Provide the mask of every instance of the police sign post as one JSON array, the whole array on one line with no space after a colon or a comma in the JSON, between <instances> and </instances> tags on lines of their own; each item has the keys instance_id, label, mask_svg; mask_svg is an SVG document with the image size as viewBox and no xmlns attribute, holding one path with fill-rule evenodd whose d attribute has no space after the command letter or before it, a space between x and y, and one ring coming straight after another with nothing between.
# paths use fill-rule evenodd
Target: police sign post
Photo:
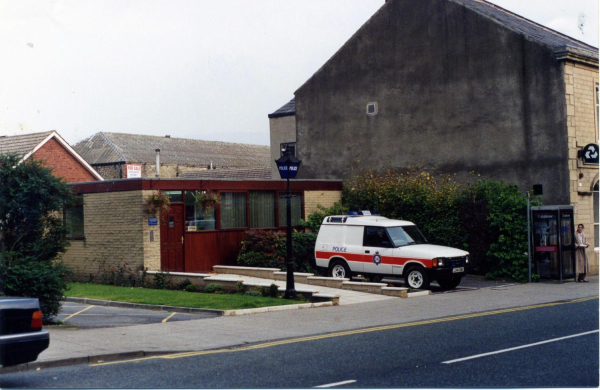
<instances>
[{"instance_id":1,"label":"police sign post","mask_svg":"<svg viewBox=\"0 0 600 390\"><path fill-rule=\"evenodd\" d=\"M278 167L281 179L287 179L287 189L286 200L287 208L286 212L287 218L287 245L286 260L287 270L285 298L288 299L296 299L296 294L294 282L294 266L292 248L291 208L291 203L290 180L296 177L301 161L294 156L288 149L284 154L284 155L275 161Z\"/></svg>"}]
</instances>

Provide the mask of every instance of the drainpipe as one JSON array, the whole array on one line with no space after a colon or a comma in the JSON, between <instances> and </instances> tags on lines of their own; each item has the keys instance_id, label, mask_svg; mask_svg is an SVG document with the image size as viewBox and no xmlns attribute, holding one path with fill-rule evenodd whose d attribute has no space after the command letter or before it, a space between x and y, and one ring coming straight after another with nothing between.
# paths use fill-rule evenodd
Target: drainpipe
<instances>
[{"instance_id":1,"label":"drainpipe","mask_svg":"<svg viewBox=\"0 0 600 390\"><path fill-rule=\"evenodd\" d=\"M156 151L156 178L159 178L160 176L160 149L158 149L154 150Z\"/></svg>"}]
</instances>

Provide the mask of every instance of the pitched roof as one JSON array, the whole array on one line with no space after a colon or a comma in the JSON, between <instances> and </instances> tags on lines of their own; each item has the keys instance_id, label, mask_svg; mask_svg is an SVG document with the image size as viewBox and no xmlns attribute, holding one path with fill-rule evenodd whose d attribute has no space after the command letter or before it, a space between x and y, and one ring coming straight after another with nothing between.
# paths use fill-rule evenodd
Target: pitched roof
<instances>
[{"instance_id":1,"label":"pitched roof","mask_svg":"<svg viewBox=\"0 0 600 390\"><path fill-rule=\"evenodd\" d=\"M295 99L292 99L292 100L274 112L268 115L269 118L275 118L287 116L295 115L296 111L295 106Z\"/></svg>"},{"instance_id":2,"label":"pitched roof","mask_svg":"<svg viewBox=\"0 0 600 390\"><path fill-rule=\"evenodd\" d=\"M15 153L19 155L24 156L31 152L54 131L47 131L47 132L24 134L25 135L5 136L0 136L0 153Z\"/></svg>"},{"instance_id":3,"label":"pitched roof","mask_svg":"<svg viewBox=\"0 0 600 390\"><path fill-rule=\"evenodd\" d=\"M55 140L74 158L89 172L98 180L104 180L67 142L55 131L46 131L48 132L32 133L23 135L9 136L0 136L0 153L14 153L22 157L21 161L28 158L38 150L51 139Z\"/></svg>"},{"instance_id":4,"label":"pitched roof","mask_svg":"<svg viewBox=\"0 0 600 390\"><path fill-rule=\"evenodd\" d=\"M525 18L489 2L484 0L448 0L462 5L490 19L512 31L520 34L534 41L548 46L556 51L563 49L581 54L582 52L598 59L598 48L592 46Z\"/></svg>"},{"instance_id":5,"label":"pitched roof","mask_svg":"<svg viewBox=\"0 0 600 390\"><path fill-rule=\"evenodd\" d=\"M268 180L272 178L270 168L250 168L228 169L216 169L210 170L206 169L190 170L183 172L180 176L180 178L200 179L259 179Z\"/></svg>"},{"instance_id":6,"label":"pitched roof","mask_svg":"<svg viewBox=\"0 0 600 390\"><path fill-rule=\"evenodd\" d=\"M520 34L533 41L551 48L557 56L557 60L566 58L565 54L573 54L576 56L582 56L586 59L597 64L599 55L598 48L592 46L542 25L532 21L489 2L484 0L445 0L460 5L493 21L516 33ZM296 92L304 87L317 74L321 72L333 58L335 58L342 48L349 44L365 26L367 26L379 13L383 12L396 1L404 1L411 2L414 0L390 0L385 3L375 14L371 16L345 44L307 80L296 90Z\"/></svg>"},{"instance_id":7,"label":"pitched roof","mask_svg":"<svg viewBox=\"0 0 600 390\"><path fill-rule=\"evenodd\" d=\"M241 168L256 167L270 167L270 150L269 146L175 138L144 135L116 133L100 132L80 142L74 146L75 150L82 155L91 165L122 162L133 163L154 163L156 159L156 149L160 149L160 160L162 164L185 165L202 167L207 166L212 162L215 167Z\"/></svg>"}]
</instances>

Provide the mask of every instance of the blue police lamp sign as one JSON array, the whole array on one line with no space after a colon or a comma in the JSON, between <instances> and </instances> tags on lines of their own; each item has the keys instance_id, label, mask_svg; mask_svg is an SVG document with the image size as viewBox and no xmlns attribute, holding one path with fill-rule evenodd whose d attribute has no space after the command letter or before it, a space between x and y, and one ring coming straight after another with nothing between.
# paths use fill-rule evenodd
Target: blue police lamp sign
<instances>
[{"instance_id":1,"label":"blue police lamp sign","mask_svg":"<svg viewBox=\"0 0 600 390\"><path fill-rule=\"evenodd\" d=\"M156 217L149 217L148 220L148 225L151 226L157 226L158 224L158 218Z\"/></svg>"},{"instance_id":2,"label":"blue police lamp sign","mask_svg":"<svg viewBox=\"0 0 600 390\"><path fill-rule=\"evenodd\" d=\"M278 167L281 179L286 179L288 178L293 179L296 177L298 170L300 164L291 164L281 165Z\"/></svg>"},{"instance_id":3,"label":"blue police lamp sign","mask_svg":"<svg viewBox=\"0 0 600 390\"><path fill-rule=\"evenodd\" d=\"M288 153L283 156L275 161L278 167L279 172L281 179L293 179L296 177L301 161L291 154Z\"/></svg>"}]
</instances>

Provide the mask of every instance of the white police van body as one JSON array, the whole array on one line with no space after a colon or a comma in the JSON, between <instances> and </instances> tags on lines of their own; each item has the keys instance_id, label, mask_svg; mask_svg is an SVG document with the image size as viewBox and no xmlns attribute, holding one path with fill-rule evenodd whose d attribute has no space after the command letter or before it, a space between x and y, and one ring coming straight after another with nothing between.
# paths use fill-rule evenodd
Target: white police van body
<instances>
[{"instance_id":1,"label":"white police van body","mask_svg":"<svg viewBox=\"0 0 600 390\"><path fill-rule=\"evenodd\" d=\"M330 276L350 278L352 274L364 274L379 278L386 276L403 277L408 286L415 289L428 288L430 282L436 280L442 288L452 289L458 286L469 265L469 252L449 247L428 244L413 222L389 219L381 216L330 216L325 218L319 231L315 247L316 266L328 269Z\"/></svg>"}]
</instances>

